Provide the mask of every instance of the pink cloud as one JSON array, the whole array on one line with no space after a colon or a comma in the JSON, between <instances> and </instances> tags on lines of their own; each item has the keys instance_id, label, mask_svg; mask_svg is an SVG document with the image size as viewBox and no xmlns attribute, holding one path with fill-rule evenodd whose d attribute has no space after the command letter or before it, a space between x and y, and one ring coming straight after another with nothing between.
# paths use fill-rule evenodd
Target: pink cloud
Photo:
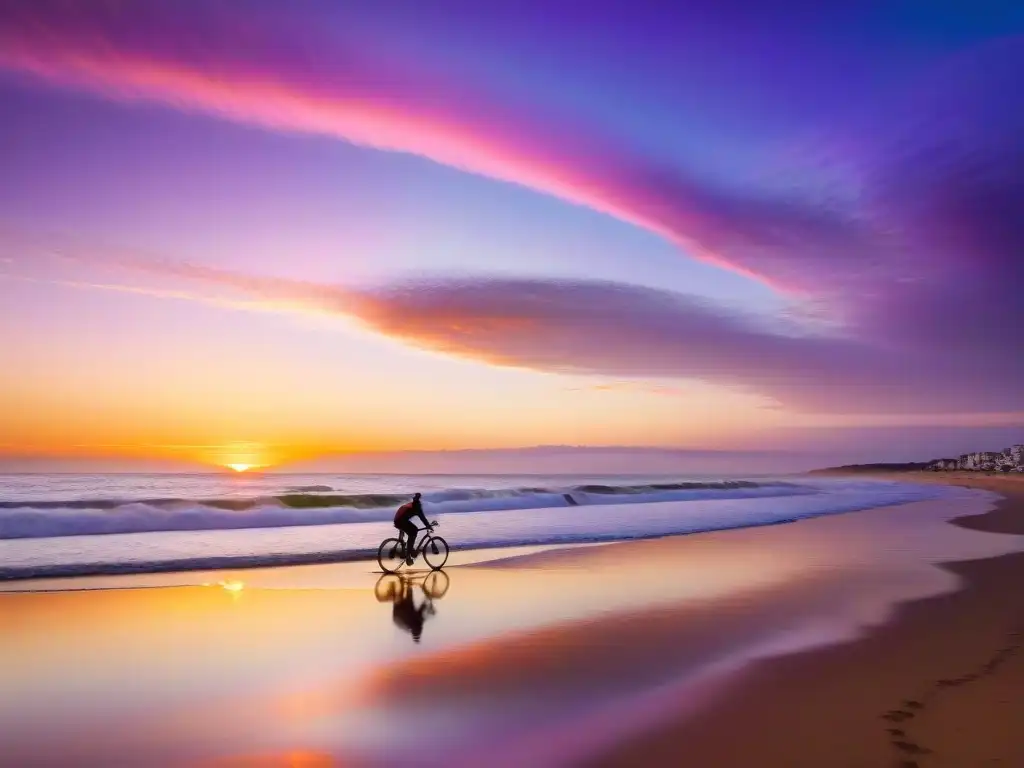
<instances>
[{"instance_id":1,"label":"pink cloud","mask_svg":"<svg viewBox=\"0 0 1024 768\"><path fill-rule=\"evenodd\" d=\"M665 167L623 143L601 138L595 126L576 123L561 116L532 114L529 109L432 75L427 62L396 61L379 52L369 55L302 22L293 14L248 12L243 18L218 4L188 5L155 1L77 10L55 0L13 1L0 8L0 66L62 86L89 91L117 100L153 102L276 130L330 136L364 146L416 155L475 174L518 184L607 214L659 234L685 248L689 254L739 272L794 289L802 286L801 270L766 261L768 248L799 248L805 238L845 251L858 235L841 218L784 200L756 199L712 189L688 177L684 169Z\"/></svg>"},{"instance_id":2,"label":"pink cloud","mask_svg":"<svg viewBox=\"0 0 1024 768\"><path fill-rule=\"evenodd\" d=\"M149 101L278 130L324 135L386 150L411 153L593 208L660 234L698 256L810 296L825 308L833 333L788 333L675 293L586 281L445 280L363 291L231 274L200 267L163 264L160 274L240 293L259 302L352 315L373 329L421 347L499 364L605 376L690 377L753 388L801 408L834 410L964 410L966 403L994 411L1019 409L1024 376L1019 330L1024 322L1024 184L1024 108L1015 96L1024 56L1024 39L1010 39L952 61L933 84L903 99L904 114L882 114L856 143L862 156L849 158L860 179L858 200L843 204L717 188L624 142L601 138L597 129L461 86L430 72L429 62L407 61L331 38L290 13L240 15L234 5L159 0L97 6L42 0L10 0L0 5L0 67L117 99Z\"/></svg>"}]
</instances>

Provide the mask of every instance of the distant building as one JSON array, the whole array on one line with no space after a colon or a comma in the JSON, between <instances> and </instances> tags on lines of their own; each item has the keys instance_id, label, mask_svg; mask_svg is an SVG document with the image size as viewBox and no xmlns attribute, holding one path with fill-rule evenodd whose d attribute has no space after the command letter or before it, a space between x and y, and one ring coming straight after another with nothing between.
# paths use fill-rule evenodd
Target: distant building
<instances>
[{"instance_id":1,"label":"distant building","mask_svg":"<svg viewBox=\"0 0 1024 768\"><path fill-rule=\"evenodd\" d=\"M991 471L999 468L1003 461L1003 456L1001 452L981 452L981 469Z\"/></svg>"},{"instance_id":2,"label":"distant building","mask_svg":"<svg viewBox=\"0 0 1024 768\"><path fill-rule=\"evenodd\" d=\"M1002 463L1003 454L998 452L985 451L981 451L962 455L958 461L958 468L971 471L989 471L997 469Z\"/></svg>"},{"instance_id":3,"label":"distant building","mask_svg":"<svg viewBox=\"0 0 1024 768\"><path fill-rule=\"evenodd\" d=\"M958 460L958 469L965 470L975 470L979 468L979 453L970 453L961 455Z\"/></svg>"},{"instance_id":4,"label":"distant building","mask_svg":"<svg viewBox=\"0 0 1024 768\"><path fill-rule=\"evenodd\" d=\"M1016 444L1000 452L986 451L981 451L964 454L956 459L943 458L934 460L925 465L926 469L932 471L951 471L949 470L1024 472L1024 444Z\"/></svg>"}]
</instances>

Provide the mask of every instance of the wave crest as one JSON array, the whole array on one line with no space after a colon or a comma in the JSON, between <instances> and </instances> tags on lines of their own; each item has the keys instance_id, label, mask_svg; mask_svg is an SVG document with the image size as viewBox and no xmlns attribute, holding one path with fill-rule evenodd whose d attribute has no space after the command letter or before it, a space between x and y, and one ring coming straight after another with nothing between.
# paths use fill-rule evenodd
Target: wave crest
<instances>
[{"instance_id":1,"label":"wave crest","mask_svg":"<svg viewBox=\"0 0 1024 768\"><path fill-rule=\"evenodd\" d=\"M409 499L409 494L345 494L306 492L264 497L197 500L170 498L130 500L99 499L68 501L0 501L0 539L34 538L200 530L225 530L390 521L396 507ZM783 482L726 481L705 483L695 482L617 486L586 485L563 488L474 489L452 488L423 494L427 514L473 512L495 512L518 509L564 508L569 506L676 501L709 498L742 498L754 496L786 496L817 492L814 488Z\"/></svg>"}]
</instances>

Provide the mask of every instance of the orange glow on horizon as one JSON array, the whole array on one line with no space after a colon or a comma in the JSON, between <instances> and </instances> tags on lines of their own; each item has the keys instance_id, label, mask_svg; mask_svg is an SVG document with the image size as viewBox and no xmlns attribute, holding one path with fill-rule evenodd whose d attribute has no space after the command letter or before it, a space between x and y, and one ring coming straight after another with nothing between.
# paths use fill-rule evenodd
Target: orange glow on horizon
<instances>
[{"instance_id":1,"label":"orange glow on horizon","mask_svg":"<svg viewBox=\"0 0 1024 768\"><path fill-rule=\"evenodd\" d=\"M31 375L22 381L4 381L0 403L0 463L21 468L56 467L65 472L116 466L117 471L183 471L237 473L243 464L247 472L277 470L319 460L373 458L393 453L507 449L570 442L581 445L660 445L701 449L730 447L756 427L764 429L793 417L783 411L758 408L754 399L688 383L679 387L678 405L687 415L686 430L677 429L663 414L676 405L663 392L653 395L641 385L633 388L582 378L535 378L533 374L502 371L514 380L506 395L535 404L528 411L498 407L491 388L477 385L477 374L490 381L486 368L459 363L450 386L427 388L396 387L371 377L351 391L308 388L296 398L297 385L272 378L288 366L272 366L269 377L252 376L252 384L235 400L226 399L238 375L232 372L215 388L217 369L210 365L202 392L169 376L175 387L166 389L162 377L122 393L112 367L84 374L80 388L66 387L71 378ZM173 356L154 358L160 364L169 363Z\"/></svg>"}]
</instances>

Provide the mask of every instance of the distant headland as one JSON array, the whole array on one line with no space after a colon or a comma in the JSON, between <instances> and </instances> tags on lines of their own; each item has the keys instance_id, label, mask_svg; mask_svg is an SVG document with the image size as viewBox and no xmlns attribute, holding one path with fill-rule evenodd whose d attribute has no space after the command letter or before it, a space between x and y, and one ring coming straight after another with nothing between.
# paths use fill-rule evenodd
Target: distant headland
<instances>
[{"instance_id":1,"label":"distant headland","mask_svg":"<svg viewBox=\"0 0 1024 768\"><path fill-rule=\"evenodd\" d=\"M985 472L1024 473L1024 444L1018 444L1001 451L981 451L963 454L956 458L943 458L922 462L854 464L812 470L810 474L842 473L857 474L917 472L950 472L954 471Z\"/></svg>"}]
</instances>

